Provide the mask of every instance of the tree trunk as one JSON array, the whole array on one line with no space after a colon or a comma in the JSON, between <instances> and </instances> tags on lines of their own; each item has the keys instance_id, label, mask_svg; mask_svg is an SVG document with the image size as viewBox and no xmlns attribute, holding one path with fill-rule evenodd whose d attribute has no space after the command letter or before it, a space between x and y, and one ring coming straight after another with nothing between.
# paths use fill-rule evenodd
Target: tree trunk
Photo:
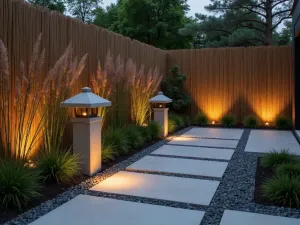
<instances>
[{"instance_id":1,"label":"tree trunk","mask_svg":"<svg viewBox=\"0 0 300 225\"><path fill-rule=\"evenodd\" d=\"M268 46L271 45L272 45L273 41L272 39L273 33L272 12L272 0L267 0L265 4L266 8L266 23L264 35L264 45Z\"/></svg>"}]
</instances>

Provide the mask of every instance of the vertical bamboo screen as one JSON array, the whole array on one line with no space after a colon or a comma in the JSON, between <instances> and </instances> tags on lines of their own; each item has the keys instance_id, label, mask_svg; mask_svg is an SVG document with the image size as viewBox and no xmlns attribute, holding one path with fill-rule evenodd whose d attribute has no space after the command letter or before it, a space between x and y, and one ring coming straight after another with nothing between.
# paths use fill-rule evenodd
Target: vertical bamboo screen
<instances>
[{"instance_id":1,"label":"vertical bamboo screen","mask_svg":"<svg viewBox=\"0 0 300 225\"><path fill-rule=\"evenodd\" d=\"M181 72L186 74L188 79L186 87L192 98L191 114L194 115L201 111L207 114L211 120L219 120L224 114L233 114L237 116L240 121L245 117L249 115L256 115L263 121L268 121L272 122L277 116L281 115L292 116L293 84L292 61L292 49L289 45L282 47L262 47L240 48L207 49L197 50L176 50L167 52L167 67L168 69L175 65L179 65Z\"/></svg>"},{"instance_id":2,"label":"vertical bamboo screen","mask_svg":"<svg viewBox=\"0 0 300 225\"><path fill-rule=\"evenodd\" d=\"M132 58L139 66L144 64L146 69L158 67L163 74L174 65L180 66L181 71L187 74L188 78L186 88L192 97L191 116L202 110L213 120L219 120L221 116L230 113L235 115L241 120L246 116L254 114L258 116L264 121L273 121L277 115L285 115L291 117L292 113L293 86L291 46L277 47L227 48L221 49L186 50L164 51L95 26L83 24L82 22L42 8L37 8L16 0L0 0L0 37L8 48L11 72L16 75L19 71L20 60L24 60L26 66L30 58L34 44L39 34L43 34L42 46L46 49L46 59L45 72L53 65L71 41L76 56L81 57L88 52L88 59L84 72L76 86L77 92L82 87L89 84L89 74L96 71L96 65L99 60L103 63L109 49L115 57L120 54L123 59Z\"/></svg>"},{"instance_id":3,"label":"vertical bamboo screen","mask_svg":"<svg viewBox=\"0 0 300 225\"><path fill-rule=\"evenodd\" d=\"M42 46L46 51L45 72L59 59L59 57L71 42L74 49L74 55L79 58L88 52L88 58L85 69L78 84L78 89L89 84L89 74L96 71L97 63L100 59L103 65L108 50L115 58L119 55L126 61L129 57L139 66L144 65L146 70L153 68L158 67L161 73L165 74L166 58L166 53L162 50L153 47L109 31L93 25L88 25L78 20L67 17L56 12L51 12L46 9L29 5L16 0L0 0L0 38L8 48L11 70L13 74L18 73L20 60L23 60L27 66L36 40L41 32L43 36L42 41Z\"/></svg>"}]
</instances>

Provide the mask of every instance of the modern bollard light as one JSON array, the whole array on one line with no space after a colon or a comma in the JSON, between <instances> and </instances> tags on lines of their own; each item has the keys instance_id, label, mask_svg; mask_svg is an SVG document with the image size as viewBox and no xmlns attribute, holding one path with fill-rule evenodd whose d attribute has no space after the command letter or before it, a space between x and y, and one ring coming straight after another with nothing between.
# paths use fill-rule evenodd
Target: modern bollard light
<instances>
[{"instance_id":1,"label":"modern bollard light","mask_svg":"<svg viewBox=\"0 0 300 225\"><path fill-rule=\"evenodd\" d=\"M158 92L158 95L150 99L149 102L153 105L154 117L154 121L158 122L162 127L162 136L165 137L168 135L168 112L167 103L171 103L172 101L173 100L167 97L168 96L163 95L163 92Z\"/></svg>"},{"instance_id":2,"label":"modern bollard light","mask_svg":"<svg viewBox=\"0 0 300 225\"><path fill-rule=\"evenodd\" d=\"M73 128L73 153L79 154L81 162L81 173L87 175L91 176L101 170L101 123L102 117L98 117L98 108L100 107L111 106L111 102L91 92L91 88L87 87L82 88L82 92L66 100L61 103L61 107L65 107L74 108L75 118L72 118Z\"/></svg>"}]
</instances>

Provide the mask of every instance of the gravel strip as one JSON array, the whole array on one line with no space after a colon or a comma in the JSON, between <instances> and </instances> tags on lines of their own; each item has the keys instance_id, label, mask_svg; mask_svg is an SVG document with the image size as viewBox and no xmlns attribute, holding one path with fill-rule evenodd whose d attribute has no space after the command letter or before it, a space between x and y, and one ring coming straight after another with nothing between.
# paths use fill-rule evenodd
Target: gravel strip
<instances>
[{"instance_id":1,"label":"gravel strip","mask_svg":"<svg viewBox=\"0 0 300 225\"><path fill-rule=\"evenodd\" d=\"M164 155L156 154L152 154L149 156L160 157L174 158L183 159L198 160L209 161L224 162L228 162L231 160L219 159L208 158L194 157L179 156L169 155Z\"/></svg>"},{"instance_id":2,"label":"gravel strip","mask_svg":"<svg viewBox=\"0 0 300 225\"><path fill-rule=\"evenodd\" d=\"M228 149L233 150L236 148L222 147L208 146L202 146L194 145L190 145L184 144L186 145L178 144L171 144L167 143L167 145L173 146L172 145L176 146L191 147L196 147L200 148L199 147L207 148L211 148L224 149Z\"/></svg>"},{"instance_id":3,"label":"gravel strip","mask_svg":"<svg viewBox=\"0 0 300 225\"><path fill-rule=\"evenodd\" d=\"M71 188L65 192L57 196L55 199L49 200L34 208L28 211L14 219L4 224L6 225L25 225L32 222L42 216L53 210L58 207L77 196L81 194L86 194L89 189L107 178L122 170L125 170L128 166L137 161L143 157L150 154L154 151L166 144L167 142L191 129L191 127L189 127L175 133L175 134L168 137L168 138L157 143L134 155L128 159L120 163L115 165L104 171L99 173L93 177L83 182L82 183ZM128 197L130 201L131 197Z\"/></svg>"},{"instance_id":4,"label":"gravel strip","mask_svg":"<svg viewBox=\"0 0 300 225\"><path fill-rule=\"evenodd\" d=\"M203 219L201 225L216 225L220 223L223 213L225 209L230 210L243 211L264 214L288 217L300 218L300 210L271 206L265 206L254 203L253 199L255 186L255 177L258 157L262 155L258 153L247 153L244 151L251 131L246 128L228 166L221 182L214 196L210 205L207 210Z\"/></svg>"},{"instance_id":5,"label":"gravel strip","mask_svg":"<svg viewBox=\"0 0 300 225\"><path fill-rule=\"evenodd\" d=\"M186 178L198 179L211 180L221 181L222 179L223 178L212 177L196 175L184 174L172 173L164 172L150 171L146 171L131 169L126 169L126 172L130 172L146 174L160 175L167 176L177 177Z\"/></svg>"}]
</instances>

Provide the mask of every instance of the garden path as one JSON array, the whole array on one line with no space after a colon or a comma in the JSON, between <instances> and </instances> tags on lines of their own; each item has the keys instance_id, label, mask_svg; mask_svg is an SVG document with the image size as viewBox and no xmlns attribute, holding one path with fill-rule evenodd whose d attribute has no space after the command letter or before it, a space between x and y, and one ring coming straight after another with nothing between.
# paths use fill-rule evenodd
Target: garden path
<instances>
[{"instance_id":1,"label":"garden path","mask_svg":"<svg viewBox=\"0 0 300 225\"><path fill-rule=\"evenodd\" d=\"M202 128L193 128L180 136L176 137L164 145L118 172L97 184L88 191L76 197L33 222L32 225L61 225L66 224L81 225L85 224L122 225L218 225L277 225L282 224L293 225L300 224L300 213L296 210L288 210L281 208L258 205L252 202L253 196L254 182L258 153L249 153L244 151L257 141L265 147L271 147L273 138L282 138L287 141L298 151L299 145L286 133L268 133L272 138L259 138L260 134L253 131L238 129Z\"/></svg>"}]
</instances>

